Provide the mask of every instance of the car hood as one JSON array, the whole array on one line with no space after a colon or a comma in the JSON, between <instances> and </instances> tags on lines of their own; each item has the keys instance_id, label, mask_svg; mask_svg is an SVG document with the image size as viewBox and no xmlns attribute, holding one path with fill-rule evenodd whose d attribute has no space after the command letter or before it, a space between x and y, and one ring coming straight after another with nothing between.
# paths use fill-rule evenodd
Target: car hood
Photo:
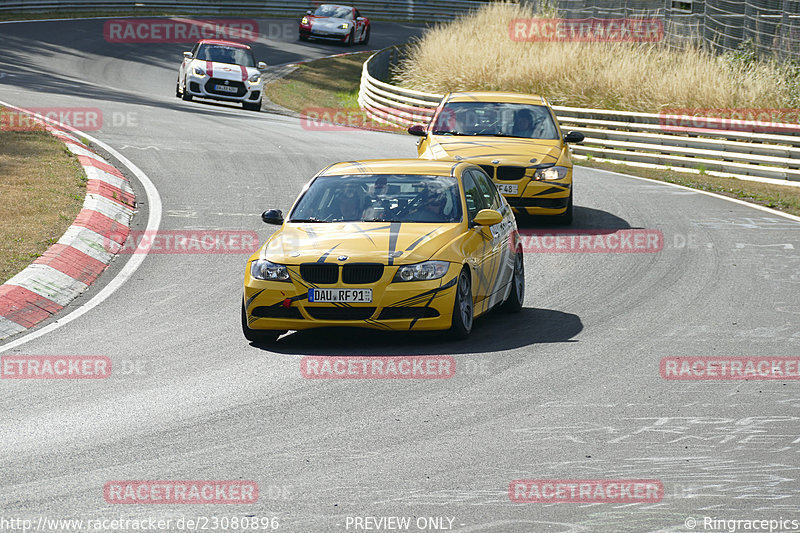
<instances>
[{"instance_id":1,"label":"car hood","mask_svg":"<svg viewBox=\"0 0 800 533\"><path fill-rule=\"evenodd\" d=\"M339 262L373 262L385 264L412 264L430 259L435 253L456 238L461 230L461 223L401 223L375 222L363 223L349 222L345 223L287 223L266 242L260 253L260 257L276 263L294 265L311 262L337 262L340 256L347 256L346 260Z\"/></svg>"},{"instance_id":2,"label":"car hood","mask_svg":"<svg viewBox=\"0 0 800 533\"><path fill-rule=\"evenodd\" d=\"M347 19L332 17L312 17L309 21L313 27L318 29L325 30L336 30L342 24L347 23L349 26L353 24L353 21Z\"/></svg>"},{"instance_id":3,"label":"car hood","mask_svg":"<svg viewBox=\"0 0 800 533\"><path fill-rule=\"evenodd\" d=\"M251 76L261 72L256 68L217 62L207 61L197 59L192 61L190 67L192 70L196 67L201 67L211 78L240 81L245 81Z\"/></svg>"},{"instance_id":4,"label":"car hood","mask_svg":"<svg viewBox=\"0 0 800 533\"><path fill-rule=\"evenodd\" d=\"M520 164L525 166L547 164L556 164L561 154L561 142L557 140L510 138L487 136L448 136L436 135L430 137L430 143L427 149L420 157L427 159L457 159L479 164L487 164L494 160L498 160L502 164Z\"/></svg>"}]
</instances>

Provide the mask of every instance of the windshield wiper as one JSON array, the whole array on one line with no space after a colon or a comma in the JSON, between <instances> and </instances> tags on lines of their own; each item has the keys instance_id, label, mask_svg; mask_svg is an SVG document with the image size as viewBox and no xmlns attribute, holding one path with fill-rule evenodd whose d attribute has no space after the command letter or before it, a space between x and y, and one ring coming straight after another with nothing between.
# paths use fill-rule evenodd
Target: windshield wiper
<instances>
[{"instance_id":1,"label":"windshield wiper","mask_svg":"<svg viewBox=\"0 0 800 533\"><path fill-rule=\"evenodd\" d=\"M312 217L305 219L292 219L288 222L297 223L323 223L330 222L325 220L320 220L316 218Z\"/></svg>"}]
</instances>

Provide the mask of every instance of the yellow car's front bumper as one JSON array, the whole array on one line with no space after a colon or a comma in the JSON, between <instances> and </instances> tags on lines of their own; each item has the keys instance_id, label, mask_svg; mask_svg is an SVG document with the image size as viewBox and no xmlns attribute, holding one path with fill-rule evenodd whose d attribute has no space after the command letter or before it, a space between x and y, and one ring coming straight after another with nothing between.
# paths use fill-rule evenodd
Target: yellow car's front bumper
<instances>
[{"instance_id":1,"label":"yellow car's front bumper","mask_svg":"<svg viewBox=\"0 0 800 533\"><path fill-rule=\"evenodd\" d=\"M572 186L572 170L570 169L564 179L556 181L542 181L533 179L531 170L521 179L513 181L506 181L494 180L513 210L526 212L531 215L559 215L565 213L568 207ZM504 192L508 186L516 186L517 194L512 194Z\"/></svg>"},{"instance_id":2,"label":"yellow car's front bumper","mask_svg":"<svg viewBox=\"0 0 800 533\"><path fill-rule=\"evenodd\" d=\"M461 265L452 264L444 278L428 281L392 282L398 267L387 266L380 280L371 284L344 284L340 281L335 284L309 284L300 276L299 267L289 266L291 282L266 281L253 278L250 273L250 261L246 269L244 292L244 302L248 328L255 330L301 330L323 327L354 327L398 331L443 330L450 328L455 298L455 288ZM372 289L372 302L339 304L308 302L308 292L311 287L323 289Z\"/></svg>"}]
</instances>

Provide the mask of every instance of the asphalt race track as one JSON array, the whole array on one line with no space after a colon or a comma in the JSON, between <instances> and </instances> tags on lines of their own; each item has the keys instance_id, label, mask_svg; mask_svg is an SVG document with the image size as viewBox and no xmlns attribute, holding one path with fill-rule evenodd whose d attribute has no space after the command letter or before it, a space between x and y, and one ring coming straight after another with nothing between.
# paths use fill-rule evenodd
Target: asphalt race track
<instances>
[{"instance_id":1,"label":"asphalt race track","mask_svg":"<svg viewBox=\"0 0 800 533\"><path fill-rule=\"evenodd\" d=\"M246 255L151 254L113 295L79 318L2 354L108 356L122 372L103 380L3 380L0 384L0 507L3 519L87 519L213 517L279 517L279 532L357 531L355 518L411 517L410 531L435 531L431 523L462 532L690 531L690 516L702 532L703 518L800 520L800 381L677 381L660 377L660 359L679 356L800 356L800 222L699 192L581 167L576 172L576 229L611 230L641 228L662 231L665 247L657 253L526 253L526 307L520 315L493 314L478 321L469 341L457 343L430 334L405 335L343 330L289 334L269 351L246 342L241 333L239 312ZM314 172L335 161L382 157L415 157L415 137L357 130L309 131L294 117L244 111L237 106L175 99L173 89L184 44L108 44L103 38L103 20L0 24L0 100L24 107L100 108L105 119L101 131L88 131L135 163L154 183L162 201L161 229L256 230L263 240L273 230L258 217L265 208L287 208ZM453 354L458 365L454 378L434 380L306 380L299 374L302 355ZM111 480L253 480L260 488L259 503L246 505L131 505L105 503L102 487ZM513 503L508 496L509 482L520 479L659 479L665 492L658 503ZM348 51L338 46L299 42L281 30L255 44L256 57L274 65ZM419 33L419 27L375 23L370 48L380 48ZM131 257L121 256L94 287L64 312L83 306ZM134 228L144 229L149 202L141 186L134 182L140 207ZM291 20L261 20L262 28L295 28Z\"/></svg>"}]
</instances>

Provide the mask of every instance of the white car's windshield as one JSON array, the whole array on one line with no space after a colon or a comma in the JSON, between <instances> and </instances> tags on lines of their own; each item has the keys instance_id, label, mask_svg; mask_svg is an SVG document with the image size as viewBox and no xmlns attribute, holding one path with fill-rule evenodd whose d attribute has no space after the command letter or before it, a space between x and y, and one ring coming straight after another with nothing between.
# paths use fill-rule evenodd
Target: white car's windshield
<instances>
[{"instance_id":1,"label":"white car's windshield","mask_svg":"<svg viewBox=\"0 0 800 533\"><path fill-rule=\"evenodd\" d=\"M557 129L547 106L509 103L483 102L448 102L438 116L433 128L433 134L444 135L480 135L546 139L558 139Z\"/></svg>"},{"instance_id":2,"label":"white car's windshield","mask_svg":"<svg viewBox=\"0 0 800 533\"><path fill-rule=\"evenodd\" d=\"M330 17L346 19L352 19L352 8L333 5L323 5L318 7L314 13L315 16L324 17Z\"/></svg>"},{"instance_id":3,"label":"white car's windshield","mask_svg":"<svg viewBox=\"0 0 800 533\"><path fill-rule=\"evenodd\" d=\"M248 49L236 47L221 45L204 44L199 47L196 57L196 59L204 61L210 61L250 67L255 67L256 65L252 52Z\"/></svg>"},{"instance_id":4,"label":"white car's windshield","mask_svg":"<svg viewBox=\"0 0 800 533\"><path fill-rule=\"evenodd\" d=\"M288 222L367 222L456 223L462 220L461 196L456 178L449 176L407 175L382 175L369 175L324 176L317 178L303 195L292 212Z\"/></svg>"}]
</instances>

